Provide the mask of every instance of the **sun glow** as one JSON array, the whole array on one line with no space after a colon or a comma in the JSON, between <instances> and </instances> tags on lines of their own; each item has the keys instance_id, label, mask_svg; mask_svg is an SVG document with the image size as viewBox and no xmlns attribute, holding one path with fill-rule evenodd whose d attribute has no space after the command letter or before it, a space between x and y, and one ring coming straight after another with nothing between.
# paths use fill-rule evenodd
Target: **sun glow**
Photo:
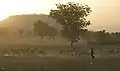
<instances>
[{"instance_id":1,"label":"sun glow","mask_svg":"<svg viewBox=\"0 0 120 71\"><path fill-rule=\"evenodd\" d=\"M84 0L0 0L0 20L2 20L11 15L22 14L28 14L37 13L41 13L48 14L50 9L54 8L55 4L57 3L61 3L74 2L72 1L77 2L88 4L94 5L95 4L99 5L98 4L97 1L95 2L94 3L92 2L94 1ZM91 3L93 3L93 4L91 4Z\"/></svg>"},{"instance_id":2,"label":"sun glow","mask_svg":"<svg viewBox=\"0 0 120 71\"><path fill-rule=\"evenodd\" d=\"M19 14L28 14L37 13L41 13L48 14L51 8L52 9L53 9L56 3L61 3L74 2L72 1L77 2L85 3L84 2L84 1L85 0L0 0L0 20L2 20L9 16ZM87 2L87 0L85 2L86 3L92 3L90 2L91 1Z\"/></svg>"},{"instance_id":3,"label":"sun glow","mask_svg":"<svg viewBox=\"0 0 120 71\"><path fill-rule=\"evenodd\" d=\"M50 10L54 8L56 3L60 3L75 2L79 2L81 4L85 4L89 5L92 9L92 13L90 14L89 19L92 23L92 28L91 26L92 30L94 28L102 29L101 28L105 27L110 28L106 30L111 30L110 26L112 27L114 26L111 26L113 23L117 25L119 25L120 21L119 22L120 14L120 0L0 0L0 21L4 19L9 16L19 14L41 14L39 13L44 14L49 14ZM113 30L116 30L116 26L114 27L115 29Z\"/></svg>"},{"instance_id":4,"label":"sun glow","mask_svg":"<svg viewBox=\"0 0 120 71\"><path fill-rule=\"evenodd\" d=\"M25 1L21 0L0 0L0 20L2 20L11 15L23 13L27 13L27 10L28 12L31 7L31 3L32 4L31 0L23 0Z\"/></svg>"}]
</instances>

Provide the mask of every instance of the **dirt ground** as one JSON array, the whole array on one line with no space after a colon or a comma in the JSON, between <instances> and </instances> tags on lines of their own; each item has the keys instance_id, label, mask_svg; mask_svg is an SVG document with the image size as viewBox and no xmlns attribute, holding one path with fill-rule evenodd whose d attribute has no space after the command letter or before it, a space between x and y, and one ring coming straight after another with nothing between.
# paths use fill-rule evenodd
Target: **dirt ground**
<instances>
[{"instance_id":1,"label":"dirt ground","mask_svg":"<svg viewBox=\"0 0 120 71\"><path fill-rule=\"evenodd\" d=\"M18 58L20 57L2 57L4 58L0 58L0 65L1 71L120 71L120 58L99 58L92 60L94 59L82 58L69 58L53 57L26 57L20 58L22 57Z\"/></svg>"}]
</instances>

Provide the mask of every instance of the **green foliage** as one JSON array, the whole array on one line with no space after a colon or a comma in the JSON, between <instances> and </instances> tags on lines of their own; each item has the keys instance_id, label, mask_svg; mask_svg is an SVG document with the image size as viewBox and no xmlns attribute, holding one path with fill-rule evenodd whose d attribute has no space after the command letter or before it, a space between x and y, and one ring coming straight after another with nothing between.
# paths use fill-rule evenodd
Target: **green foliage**
<instances>
[{"instance_id":1,"label":"green foliage","mask_svg":"<svg viewBox=\"0 0 120 71\"><path fill-rule=\"evenodd\" d=\"M54 27L51 27L49 26L45 23L39 20L38 21L34 23L34 29L33 30L35 35L40 36L41 36L41 38L45 37L46 36L53 37L57 36L58 32Z\"/></svg>"},{"instance_id":2,"label":"green foliage","mask_svg":"<svg viewBox=\"0 0 120 71\"><path fill-rule=\"evenodd\" d=\"M79 5L78 3L74 3L70 2L66 4L56 4L57 8L56 10L51 10L50 14L49 12L49 17L53 18L54 19L55 19L58 24L62 25L63 30L62 28L61 32L63 36L71 41L71 43L78 42L81 30L85 29L86 28L91 24L90 21L87 21L86 18L90 13L91 12L91 8L87 5L83 6L85 5Z\"/></svg>"}]
</instances>

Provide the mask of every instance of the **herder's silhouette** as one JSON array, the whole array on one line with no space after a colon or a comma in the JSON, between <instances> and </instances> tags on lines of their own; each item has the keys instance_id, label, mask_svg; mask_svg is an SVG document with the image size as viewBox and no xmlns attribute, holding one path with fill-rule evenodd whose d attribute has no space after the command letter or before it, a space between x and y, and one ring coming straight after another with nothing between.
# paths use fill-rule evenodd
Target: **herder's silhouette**
<instances>
[{"instance_id":1,"label":"herder's silhouette","mask_svg":"<svg viewBox=\"0 0 120 71\"><path fill-rule=\"evenodd\" d=\"M91 48L91 56L94 60L95 57L94 54L94 50L95 49Z\"/></svg>"}]
</instances>

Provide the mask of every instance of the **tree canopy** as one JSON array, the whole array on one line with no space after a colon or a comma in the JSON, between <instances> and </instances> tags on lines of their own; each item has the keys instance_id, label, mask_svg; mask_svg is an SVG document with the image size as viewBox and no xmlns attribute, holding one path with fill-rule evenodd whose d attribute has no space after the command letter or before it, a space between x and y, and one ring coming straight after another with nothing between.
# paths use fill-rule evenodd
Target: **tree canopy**
<instances>
[{"instance_id":1,"label":"tree canopy","mask_svg":"<svg viewBox=\"0 0 120 71\"><path fill-rule=\"evenodd\" d=\"M40 36L41 36L41 38L45 37L46 36L53 37L57 36L58 31L53 27L48 26L47 24L39 20L35 22L34 25L34 29L33 30L35 35Z\"/></svg>"}]
</instances>

